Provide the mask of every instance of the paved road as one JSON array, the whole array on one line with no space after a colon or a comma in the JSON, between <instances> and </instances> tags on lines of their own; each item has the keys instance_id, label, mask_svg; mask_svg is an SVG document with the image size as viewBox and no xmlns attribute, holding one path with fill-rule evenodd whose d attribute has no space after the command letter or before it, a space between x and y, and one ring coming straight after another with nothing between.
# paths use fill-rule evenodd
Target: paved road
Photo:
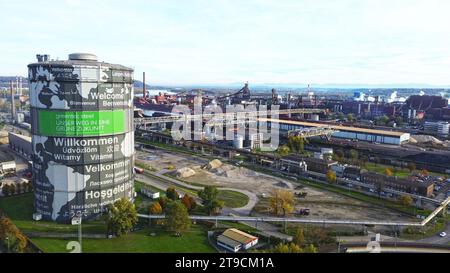
<instances>
[{"instance_id":1,"label":"paved road","mask_svg":"<svg viewBox=\"0 0 450 273\"><path fill-rule=\"evenodd\" d=\"M255 194L245 190L236 189L232 188L219 188L225 190L230 190L242 193L249 197L249 201L246 206L239 208L225 208L221 211L224 215L235 214L245 216L249 215L253 208L258 202L258 198ZM288 241L292 241L292 236L287 235L279 231L279 227L269 223L261 222L243 222L239 222L241 223L254 228L260 230L262 235L274 237L284 240ZM160 189L165 190L170 186L167 182L163 182L148 175L136 174L136 178L140 181L144 183ZM200 190L203 188L196 186L190 185L169 177L164 176L162 173L156 173L148 172L153 175L175 185L193 190ZM196 203L201 203L200 199L196 197ZM186 194L182 190L178 190L182 194Z\"/></svg>"},{"instance_id":2,"label":"paved road","mask_svg":"<svg viewBox=\"0 0 450 273\"><path fill-rule=\"evenodd\" d=\"M417 242L422 243L437 244L448 245L450 242L450 225L447 225L446 229L443 231L447 233L447 236L442 238L437 234L431 237L422 239L417 241Z\"/></svg>"},{"instance_id":3,"label":"paved road","mask_svg":"<svg viewBox=\"0 0 450 273\"><path fill-rule=\"evenodd\" d=\"M227 213L232 212L243 215L249 215L251 211L258 201L258 197L253 193L246 190L237 189L233 188L218 188L221 190L228 190L238 192L248 196L250 201L243 207L239 208L234 208L227 211ZM202 190L203 187L191 185L170 177L165 176L160 172L155 172L145 171L149 174L157 177L174 185L184 188L196 191ZM146 175L137 175L137 179L141 180L141 178L149 178L142 182L148 181L148 183L153 183L159 186L154 186L165 190L168 188L167 183L155 179L150 176ZM183 192L180 193L184 194Z\"/></svg>"}]
</instances>

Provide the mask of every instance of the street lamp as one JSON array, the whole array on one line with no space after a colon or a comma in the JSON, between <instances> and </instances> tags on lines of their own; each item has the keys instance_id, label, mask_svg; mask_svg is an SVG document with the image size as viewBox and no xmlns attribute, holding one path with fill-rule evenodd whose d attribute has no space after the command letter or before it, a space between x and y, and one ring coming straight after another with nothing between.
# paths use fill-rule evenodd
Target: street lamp
<instances>
[{"instance_id":1,"label":"street lamp","mask_svg":"<svg viewBox=\"0 0 450 273\"><path fill-rule=\"evenodd\" d=\"M7 245L7 250L9 254L10 251L10 247L9 236L6 237Z\"/></svg>"},{"instance_id":2,"label":"street lamp","mask_svg":"<svg viewBox=\"0 0 450 273\"><path fill-rule=\"evenodd\" d=\"M80 247L80 253L82 253L82 228L81 226L82 222L82 218L81 214L78 216L74 216L72 219L72 225L78 225L78 239Z\"/></svg>"}]
</instances>

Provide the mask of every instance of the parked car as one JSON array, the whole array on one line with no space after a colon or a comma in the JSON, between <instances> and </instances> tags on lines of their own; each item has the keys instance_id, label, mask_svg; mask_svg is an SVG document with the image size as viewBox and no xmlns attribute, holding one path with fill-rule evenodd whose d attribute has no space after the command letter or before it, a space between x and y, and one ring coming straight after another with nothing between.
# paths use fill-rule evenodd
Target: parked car
<instances>
[{"instance_id":1,"label":"parked car","mask_svg":"<svg viewBox=\"0 0 450 273\"><path fill-rule=\"evenodd\" d=\"M298 213L299 215L303 215L307 216L310 215L310 209L300 209Z\"/></svg>"},{"instance_id":2,"label":"parked car","mask_svg":"<svg viewBox=\"0 0 450 273\"><path fill-rule=\"evenodd\" d=\"M299 198L306 198L307 194L307 192L298 192L294 194Z\"/></svg>"},{"instance_id":3,"label":"parked car","mask_svg":"<svg viewBox=\"0 0 450 273\"><path fill-rule=\"evenodd\" d=\"M447 233L446 232L442 232L438 235L441 237L442 237L442 238L447 236Z\"/></svg>"},{"instance_id":4,"label":"parked car","mask_svg":"<svg viewBox=\"0 0 450 273\"><path fill-rule=\"evenodd\" d=\"M139 174L143 174L144 173L144 169L136 167L134 167L134 169L135 173Z\"/></svg>"}]
</instances>

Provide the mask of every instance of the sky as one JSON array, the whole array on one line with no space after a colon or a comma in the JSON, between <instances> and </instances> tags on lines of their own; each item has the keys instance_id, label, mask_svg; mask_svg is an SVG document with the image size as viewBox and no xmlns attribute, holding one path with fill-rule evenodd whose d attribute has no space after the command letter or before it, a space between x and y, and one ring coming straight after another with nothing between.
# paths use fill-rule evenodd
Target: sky
<instances>
[{"instance_id":1,"label":"sky","mask_svg":"<svg viewBox=\"0 0 450 273\"><path fill-rule=\"evenodd\" d=\"M52 58L67 59L67 54L75 52L88 52L96 54L102 61L121 64L135 68L135 79L141 79L143 70L147 75L147 81L154 85L224 84L249 82L255 84L344 84L377 85L426 84L440 86L450 86L450 1L446 0L220 0L131 0L127 1L105 0L66 0L16 1L0 0L0 75L27 75L26 64L35 61L35 54L50 54Z\"/></svg>"}]
</instances>

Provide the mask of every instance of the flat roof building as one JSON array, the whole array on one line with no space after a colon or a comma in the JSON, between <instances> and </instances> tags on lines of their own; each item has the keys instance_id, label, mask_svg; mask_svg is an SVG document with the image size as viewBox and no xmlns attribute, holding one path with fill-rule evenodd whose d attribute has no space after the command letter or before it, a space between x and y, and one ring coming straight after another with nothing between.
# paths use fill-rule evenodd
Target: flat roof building
<instances>
[{"instance_id":1,"label":"flat roof building","mask_svg":"<svg viewBox=\"0 0 450 273\"><path fill-rule=\"evenodd\" d=\"M16 171L16 167L15 158L11 155L7 153L3 152L0 152L0 173L2 174L9 173L13 173Z\"/></svg>"},{"instance_id":2,"label":"flat roof building","mask_svg":"<svg viewBox=\"0 0 450 273\"><path fill-rule=\"evenodd\" d=\"M32 151L32 138L28 136L22 135L17 134L9 132L8 135L9 143L9 147L17 153L26 158L31 161Z\"/></svg>"},{"instance_id":3,"label":"flat roof building","mask_svg":"<svg viewBox=\"0 0 450 273\"><path fill-rule=\"evenodd\" d=\"M228 229L218 236L217 240L217 244L222 247L233 252L237 252L242 249L246 250L252 247L258 243L258 237L249 234L241 231L237 229L232 228Z\"/></svg>"},{"instance_id":4,"label":"flat roof building","mask_svg":"<svg viewBox=\"0 0 450 273\"><path fill-rule=\"evenodd\" d=\"M405 142L408 142L410 138L410 134L402 132L371 129L365 128L354 127L337 125L326 125L318 123L297 121L276 119L260 118L258 120L261 122L266 122L271 124L278 124L280 130L289 131L303 128L318 127L325 127L338 131L334 133L333 132L332 136L338 138L357 140L387 144L400 145Z\"/></svg>"},{"instance_id":5,"label":"flat roof building","mask_svg":"<svg viewBox=\"0 0 450 273\"><path fill-rule=\"evenodd\" d=\"M422 181L418 181L411 178L406 179L370 172L366 172L361 174L361 183L372 184L381 190L386 189L390 189L394 190L423 196L427 197L431 197L433 193L434 189L434 183Z\"/></svg>"}]
</instances>

